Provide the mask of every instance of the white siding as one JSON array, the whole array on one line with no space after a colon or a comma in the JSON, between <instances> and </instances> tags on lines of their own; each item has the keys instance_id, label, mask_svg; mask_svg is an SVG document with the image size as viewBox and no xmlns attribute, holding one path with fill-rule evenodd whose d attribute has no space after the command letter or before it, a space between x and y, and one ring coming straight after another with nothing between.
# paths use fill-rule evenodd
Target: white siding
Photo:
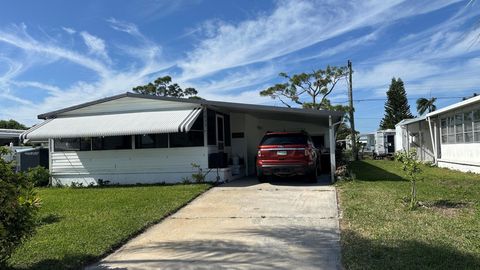
<instances>
[{"instance_id":1,"label":"white siding","mask_svg":"<svg viewBox=\"0 0 480 270\"><path fill-rule=\"evenodd\" d=\"M469 164L462 162L464 163L445 162L446 161L439 160L438 162L438 166L440 167L447 168L464 172L480 173L480 164Z\"/></svg>"},{"instance_id":2,"label":"white siding","mask_svg":"<svg viewBox=\"0 0 480 270\"><path fill-rule=\"evenodd\" d=\"M441 149L442 153L442 157L439 161L439 166L441 160L444 166L448 166L447 162L457 163L466 165L468 167L474 166L472 167L478 166L475 170L480 171L480 143L467 143L463 144L442 144Z\"/></svg>"},{"instance_id":3,"label":"white siding","mask_svg":"<svg viewBox=\"0 0 480 270\"><path fill-rule=\"evenodd\" d=\"M56 152L52 152L52 166L51 170L54 183L58 181L65 185L69 185L73 181L86 185L99 179L110 181L112 183L128 184L145 183L158 183L163 182L168 183L181 182L183 177L191 177L192 171L191 163L199 164L203 169L208 167L207 160L206 147L187 147L183 148L167 148L145 149L119 150L89 151L78 151Z\"/></svg>"}]
</instances>

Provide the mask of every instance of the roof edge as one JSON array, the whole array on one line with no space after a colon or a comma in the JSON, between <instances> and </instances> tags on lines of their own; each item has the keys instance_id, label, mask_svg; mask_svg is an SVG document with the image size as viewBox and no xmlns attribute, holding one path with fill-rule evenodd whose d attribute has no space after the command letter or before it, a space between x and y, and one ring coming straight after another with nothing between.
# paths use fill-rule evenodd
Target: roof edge
<instances>
[{"instance_id":1,"label":"roof edge","mask_svg":"<svg viewBox=\"0 0 480 270\"><path fill-rule=\"evenodd\" d=\"M428 117L434 116L451 111L459 108L473 104L480 101L480 96L475 96L459 102L452 104L448 106L435 111L431 112L426 115Z\"/></svg>"},{"instance_id":2,"label":"roof edge","mask_svg":"<svg viewBox=\"0 0 480 270\"><path fill-rule=\"evenodd\" d=\"M308 112L314 114L326 114L339 117L343 116L345 113L340 111L320 110L308 110L300 108L295 108L279 107L268 105L263 105L243 103L236 103L220 101L214 101L202 99L194 99L182 98L168 97L148 95L127 92L120 94L76 105L53 111L38 115L38 119L46 119L53 118L59 114L82 108L118 99L127 97L149 99L169 101L180 102L210 106L245 106L245 105L258 108L259 109L264 109L273 108L281 110L285 112Z\"/></svg>"}]
</instances>

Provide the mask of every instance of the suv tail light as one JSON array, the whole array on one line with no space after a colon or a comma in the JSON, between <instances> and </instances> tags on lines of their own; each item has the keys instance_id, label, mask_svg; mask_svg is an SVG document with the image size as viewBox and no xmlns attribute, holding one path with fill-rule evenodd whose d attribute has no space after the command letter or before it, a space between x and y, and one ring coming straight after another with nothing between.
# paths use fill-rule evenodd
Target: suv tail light
<instances>
[{"instance_id":1,"label":"suv tail light","mask_svg":"<svg viewBox=\"0 0 480 270\"><path fill-rule=\"evenodd\" d=\"M257 157L261 157L262 156L260 148L257 153Z\"/></svg>"}]
</instances>

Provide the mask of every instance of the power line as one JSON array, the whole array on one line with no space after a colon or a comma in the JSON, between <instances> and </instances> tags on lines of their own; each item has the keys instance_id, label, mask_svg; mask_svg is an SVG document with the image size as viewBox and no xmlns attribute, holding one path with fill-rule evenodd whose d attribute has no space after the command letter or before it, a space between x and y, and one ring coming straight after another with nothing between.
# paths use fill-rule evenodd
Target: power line
<instances>
[{"instance_id":1,"label":"power line","mask_svg":"<svg viewBox=\"0 0 480 270\"><path fill-rule=\"evenodd\" d=\"M359 99L354 99L353 102L361 102L378 101L386 101L387 99L387 97L383 98L377 98ZM438 99L461 99L465 97L461 96L463 97L457 96L458 97L451 96L453 97L435 97ZM348 100L345 100L341 101L335 101L335 103L347 103L350 101ZM408 100L415 100L419 98L420 97L409 97Z\"/></svg>"}]
</instances>

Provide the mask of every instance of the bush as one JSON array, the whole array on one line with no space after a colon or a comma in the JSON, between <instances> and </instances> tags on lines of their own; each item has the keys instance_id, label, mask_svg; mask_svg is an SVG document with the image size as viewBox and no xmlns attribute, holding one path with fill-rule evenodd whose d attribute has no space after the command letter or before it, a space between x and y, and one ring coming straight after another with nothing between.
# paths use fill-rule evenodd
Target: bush
<instances>
[{"instance_id":1,"label":"bush","mask_svg":"<svg viewBox=\"0 0 480 270\"><path fill-rule=\"evenodd\" d=\"M34 186L39 187L47 186L49 183L50 175L49 170L41 166L36 166L36 167L28 169L27 176L28 179Z\"/></svg>"},{"instance_id":2,"label":"bush","mask_svg":"<svg viewBox=\"0 0 480 270\"><path fill-rule=\"evenodd\" d=\"M39 200L34 191L33 187L33 183L29 181L26 175L22 173L15 173L12 169L9 163L4 161L1 157L6 154L8 150L4 148L0 148L0 265L4 265L17 246L27 237L33 233L36 225L36 217L40 204Z\"/></svg>"},{"instance_id":3,"label":"bush","mask_svg":"<svg viewBox=\"0 0 480 270\"><path fill-rule=\"evenodd\" d=\"M203 183L205 180L205 174L204 176L203 171L201 167L201 166L195 163L191 163L191 165L193 170L197 170L197 172L192 173L192 179L197 183Z\"/></svg>"},{"instance_id":4,"label":"bush","mask_svg":"<svg viewBox=\"0 0 480 270\"><path fill-rule=\"evenodd\" d=\"M422 172L421 166L421 162L417 158L417 153L415 148L407 152L400 152L396 153L395 158L398 161L402 163L402 169L410 181L411 185L410 208L412 210L416 208L418 203L417 202L417 194L416 181L421 180L420 175Z\"/></svg>"}]
</instances>

